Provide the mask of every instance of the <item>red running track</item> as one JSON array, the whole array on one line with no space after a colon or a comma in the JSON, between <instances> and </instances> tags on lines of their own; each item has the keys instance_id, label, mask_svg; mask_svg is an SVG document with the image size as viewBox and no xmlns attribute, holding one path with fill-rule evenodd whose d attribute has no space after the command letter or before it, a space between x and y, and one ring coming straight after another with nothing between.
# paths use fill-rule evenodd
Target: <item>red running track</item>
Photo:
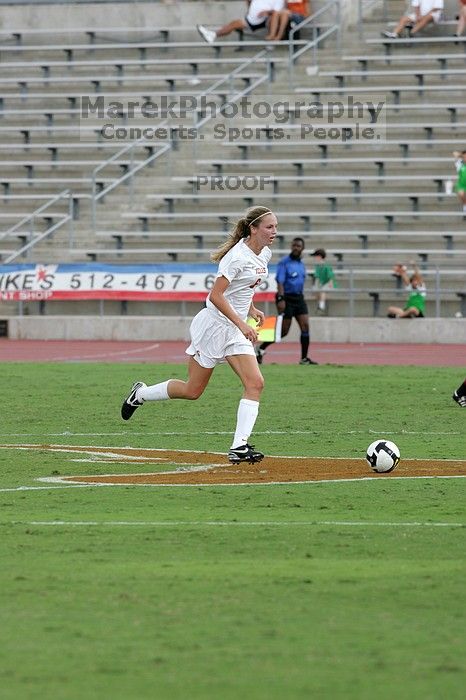
<instances>
[{"instance_id":1,"label":"red running track","mask_svg":"<svg viewBox=\"0 0 466 700\"><path fill-rule=\"evenodd\" d=\"M63 341L59 340L45 341L0 339L0 362L112 362L133 363L186 362L185 349L189 343L183 342ZM466 345L460 344L427 345L423 344L378 344L368 343L338 344L311 343L310 356L321 364L396 365L421 365L466 367ZM298 362L300 356L298 343L286 342L269 347L263 364L290 364Z\"/></svg>"}]
</instances>

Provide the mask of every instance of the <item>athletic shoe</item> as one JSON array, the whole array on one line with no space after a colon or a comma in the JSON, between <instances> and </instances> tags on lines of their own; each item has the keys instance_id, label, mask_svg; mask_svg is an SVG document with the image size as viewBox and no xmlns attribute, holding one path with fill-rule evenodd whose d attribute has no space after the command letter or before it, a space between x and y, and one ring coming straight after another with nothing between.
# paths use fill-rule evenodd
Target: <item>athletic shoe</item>
<instances>
[{"instance_id":1,"label":"athletic shoe","mask_svg":"<svg viewBox=\"0 0 466 700\"><path fill-rule=\"evenodd\" d=\"M462 395L460 395L455 391L452 396L453 400L458 403L460 407L465 407L466 409L466 396Z\"/></svg>"},{"instance_id":2,"label":"athletic shoe","mask_svg":"<svg viewBox=\"0 0 466 700\"><path fill-rule=\"evenodd\" d=\"M136 409L143 404L143 401L137 400L136 396L137 394L137 390L142 387L146 387L146 384L142 382L137 382L133 384L133 385L129 394L122 404L121 411L121 417L125 420L129 420L133 414Z\"/></svg>"},{"instance_id":3,"label":"athletic shoe","mask_svg":"<svg viewBox=\"0 0 466 700\"><path fill-rule=\"evenodd\" d=\"M263 360L265 352L259 348L258 350L257 348L256 355L257 362L260 366L263 362Z\"/></svg>"},{"instance_id":4,"label":"athletic shoe","mask_svg":"<svg viewBox=\"0 0 466 700\"><path fill-rule=\"evenodd\" d=\"M393 39L400 38L397 36L399 35L394 32L387 31L383 31L382 33L381 31L381 36L387 38Z\"/></svg>"},{"instance_id":5,"label":"athletic shoe","mask_svg":"<svg viewBox=\"0 0 466 700\"><path fill-rule=\"evenodd\" d=\"M246 444L229 450L228 457L229 461L234 464L238 464L241 462L246 462L253 463L260 462L264 458L264 454L254 449L254 446L250 445L246 443Z\"/></svg>"},{"instance_id":6,"label":"athletic shoe","mask_svg":"<svg viewBox=\"0 0 466 700\"><path fill-rule=\"evenodd\" d=\"M207 29L206 27L198 23L197 28L197 29L202 38L208 43L211 44L216 40L217 36L216 32L212 30Z\"/></svg>"},{"instance_id":7,"label":"athletic shoe","mask_svg":"<svg viewBox=\"0 0 466 700\"><path fill-rule=\"evenodd\" d=\"M306 358L302 358L299 363L301 365L318 365L318 362L315 361L308 357L304 357Z\"/></svg>"}]
</instances>

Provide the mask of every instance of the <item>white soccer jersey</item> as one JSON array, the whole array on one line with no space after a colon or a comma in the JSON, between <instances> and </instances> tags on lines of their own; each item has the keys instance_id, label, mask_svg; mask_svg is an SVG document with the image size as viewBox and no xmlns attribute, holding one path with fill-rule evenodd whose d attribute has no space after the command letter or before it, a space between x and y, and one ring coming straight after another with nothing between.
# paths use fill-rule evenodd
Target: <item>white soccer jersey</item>
<instances>
[{"instance_id":1,"label":"white soccer jersey","mask_svg":"<svg viewBox=\"0 0 466 700\"><path fill-rule=\"evenodd\" d=\"M244 238L227 252L219 264L217 278L223 276L227 278L230 283L225 292L224 296L241 319L246 320L255 290L268 276L268 264L272 255L270 248L265 246L258 256L246 245ZM223 320L230 322L214 305L208 296L206 303L207 308L214 312Z\"/></svg>"}]
</instances>

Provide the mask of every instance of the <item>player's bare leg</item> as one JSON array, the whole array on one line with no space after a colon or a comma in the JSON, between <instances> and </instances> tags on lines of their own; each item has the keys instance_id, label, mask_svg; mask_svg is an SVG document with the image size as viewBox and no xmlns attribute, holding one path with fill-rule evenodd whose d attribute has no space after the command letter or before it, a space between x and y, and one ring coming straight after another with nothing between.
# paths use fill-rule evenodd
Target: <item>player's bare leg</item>
<instances>
[{"instance_id":1,"label":"player's bare leg","mask_svg":"<svg viewBox=\"0 0 466 700\"><path fill-rule=\"evenodd\" d=\"M411 36L415 36L417 33L423 29L429 24L434 21L433 18L432 12L431 12L426 15L422 17L421 18L415 25L411 31Z\"/></svg>"},{"instance_id":2,"label":"player's bare leg","mask_svg":"<svg viewBox=\"0 0 466 700\"><path fill-rule=\"evenodd\" d=\"M156 384L148 386L141 381L134 383L128 395L122 404L121 415L124 420L129 420L136 409L146 401L155 401L171 399L181 399L194 400L200 397L204 391L209 381L214 368L204 368L191 356L188 365L188 380L184 381L176 379L172 379Z\"/></svg>"},{"instance_id":3,"label":"player's bare leg","mask_svg":"<svg viewBox=\"0 0 466 700\"><path fill-rule=\"evenodd\" d=\"M167 388L168 398L173 399L181 399L194 400L200 397L206 388L212 374L214 368L204 368L191 356L188 363L188 380L186 381L175 379L169 380Z\"/></svg>"}]
</instances>

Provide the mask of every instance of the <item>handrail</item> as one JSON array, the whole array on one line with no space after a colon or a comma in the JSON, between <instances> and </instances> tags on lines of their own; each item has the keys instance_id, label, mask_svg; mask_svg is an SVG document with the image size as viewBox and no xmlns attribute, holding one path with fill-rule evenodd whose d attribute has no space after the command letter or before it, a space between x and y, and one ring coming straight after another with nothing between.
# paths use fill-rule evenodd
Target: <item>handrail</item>
<instances>
[{"instance_id":1,"label":"handrail","mask_svg":"<svg viewBox=\"0 0 466 700\"><path fill-rule=\"evenodd\" d=\"M64 190L31 213L25 216L18 222L0 235L0 241L22 230L26 225L30 228L29 232L30 240L24 245L6 257L4 263L11 262L28 251L35 246L38 241L43 240L51 235L65 224L70 222L69 239L69 243L71 246L72 234L73 206L74 208L73 196L71 190ZM51 206L63 198L68 198L68 213L61 215L59 221L50 225L45 231L38 235L34 235L34 220L44 212Z\"/></svg>"},{"instance_id":2,"label":"handrail","mask_svg":"<svg viewBox=\"0 0 466 700\"><path fill-rule=\"evenodd\" d=\"M159 147L145 137L141 138L126 145L117 152L94 168L91 177L91 214L92 232L96 231L96 218L97 202L119 185L132 178L135 174L173 148L173 140ZM341 13L340 0L329 0L324 6L290 31L288 43L289 47L289 63L291 72L298 57L312 48L314 49L314 59L317 64L317 46L326 38L337 31L339 43L341 26ZM223 84L232 82L234 78L240 76L242 71L253 63L257 65L265 58L266 73L252 81L242 90L237 91L226 100L219 108L220 113L228 105L244 96L264 82L273 80L273 62L271 57L275 47L267 46L250 58L246 60L229 73L223 76L197 96L201 99L211 94ZM70 199L70 213L39 236L35 236L23 247L9 258L13 259L31 248L38 242L67 222L72 220L72 192L67 190L54 197L31 214L25 217L12 228L0 236L0 240L30 222L32 230L34 219L57 201L66 196ZM336 23L332 25L316 38L308 41L294 39L298 31L332 7L337 7ZM130 154L131 164L124 174L105 187L98 188L98 176L105 168L114 163L126 153ZM146 148L148 144L152 147L150 155L143 161L133 165L134 150L139 147ZM195 125L198 130L214 117L212 113L202 116L197 111ZM169 126L169 120L164 120L158 127ZM70 248L72 241L72 232L70 228ZM229 92L233 89L230 84ZM153 148L158 149L152 153Z\"/></svg>"},{"instance_id":3,"label":"handrail","mask_svg":"<svg viewBox=\"0 0 466 700\"><path fill-rule=\"evenodd\" d=\"M242 63L230 73L226 77L230 80L237 75L249 65L257 62L262 58L266 58L267 76L270 80L273 78L271 64L271 60L270 56L274 49L275 48L270 46L256 54ZM201 95L201 97L205 97L214 92L225 80L224 78L218 81L205 90ZM252 86L250 85L247 90L243 91L238 95L234 95L234 99L238 99L251 90L251 88L256 86L264 82L263 77L255 82ZM200 119L194 123L194 128L199 128L209 121L213 115L208 116ZM230 102L229 100L219 107L220 113Z\"/></svg>"},{"instance_id":4,"label":"handrail","mask_svg":"<svg viewBox=\"0 0 466 700\"><path fill-rule=\"evenodd\" d=\"M103 169L129 151L132 157L133 152L136 147L143 147L149 144L153 147L153 143L142 136L141 138L127 145L94 169L92 173L91 220L92 232L95 233L96 229L97 208L96 203L109 192L168 151L172 149L172 142L164 145L156 153L152 153L149 157L136 166L132 167L120 177L116 179L105 188L97 192L97 174ZM240 74L246 67L264 57L268 59L266 63L266 74L249 85L243 90L234 94L220 109L228 104L233 100L237 100L266 80L271 78L271 56L272 47L268 47L259 52L226 75L222 77L197 96L201 99L211 94L223 84L229 82ZM197 120L194 126L199 129L214 116L210 114ZM170 127L169 120L164 120L158 127Z\"/></svg>"},{"instance_id":5,"label":"handrail","mask_svg":"<svg viewBox=\"0 0 466 700\"><path fill-rule=\"evenodd\" d=\"M388 16L388 7L387 0L358 0L358 34L360 38L363 38L364 32L364 14L366 13L374 7L382 2L383 15L383 19L386 23Z\"/></svg>"},{"instance_id":6,"label":"handrail","mask_svg":"<svg viewBox=\"0 0 466 700\"><path fill-rule=\"evenodd\" d=\"M98 165L92 172L91 179L91 216L92 230L95 234L96 224L96 203L111 191L168 151L172 149L172 143L161 145L155 152L150 154L145 160L131 167L121 176L102 189L97 188L98 175L104 168L113 163L129 152L132 160L135 148L149 145L154 148L153 143L144 137L124 146L117 152ZM39 236L33 236L30 241L8 257L10 261L30 250L36 243L50 235L69 221L72 227L73 211L73 199L71 190L65 190L54 196L44 204L5 232L0 235L0 240L10 236L25 226L29 225L31 229L29 236L33 233L34 219L63 197L68 197L70 204L69 209L70 213L51 226ZM270 54L273 48L267 47L242 63L227 75L223 76L198 96L201 97L207 96L224 83L229 82L243 71L245 67L266 57L266 74L258 80L254 81L243 90L236 93L230 99L236 100L249 92L267 79L272 79ZM196 125L200 129L213 115L209 115L204 119L200 119ZM159 126L169 126L169 120L164 120ZM71 227L69 237L71 248L73 235Z\"/></svg>"},{"instance_id":7,"label":"handrail","mask_svg":"<svg viewBox=\"0 0 466 700\"><path fill-rule=\"evenodd\" d=\"M56 195L31 213L24 216L21 220L6 231L0 234L0 241L12 235L16 231L32 220L56 202L65 197L71 198L71 191L68 189L63 191Z\"/></svg>"},{"instance_id":8,"label":"handrail","mask_svg":"<svg viewBox=\"0 0 466 700\"><path fill-rule=\"evenodd\" d=\"M46 238L51 235L56 231L63 225L68 222L72 221L72 215L69 213L65 215L64 214L62 219L49 227L46 231L39 235L33 238L19 249L15 251L4 259L6 260L1 264L8 264L16 259L16 258L25 253L31 248L35 246L38 242Z\"/></svg>"},{"instance_id":9,"label":"handrail","mask_svg":"<svg viewBox=\"0 0 466 700\"><path fill-rule=\"evenodd\" d=\"M293 83L294 71L294 65L297 59L308 50L313 49L313 58L316 68L318 64L317 55L317 50L319 43L332 34L337 32L337 43L340 47L341 35L341 0L330 0L319 9L290 30L288 39L289 51L289 69L291 80ZM311 40L307 42L299 49L295 51L295 47L301 45L303 41L296 41L295 35L321 15L325 13L332 8L336 8L336 21L322 33L319 32L317 36Z\"/></svg>"},{"instance_id":10,"label":"handrail","mask_svg":"<svg viewBox=\"0 0 466 700\"><path fill-rule=\"evenodd\" d=\"M160 149L153 153L145 160L128 170L121 176L102 189L98 189L97 185L98 181L96 177L97 173L131 148L131 159L133 156L132 149L137 146L143 146L149 141L145 140L141 142L139 141L129 144L120 151L102 163L93 170L91 178L91 225L92 233L95 233L96 227L96 203L106 195L128 179L141 169L146 166L172 148L168 143L160 147Z\"/></svg>"}]
</instances>

